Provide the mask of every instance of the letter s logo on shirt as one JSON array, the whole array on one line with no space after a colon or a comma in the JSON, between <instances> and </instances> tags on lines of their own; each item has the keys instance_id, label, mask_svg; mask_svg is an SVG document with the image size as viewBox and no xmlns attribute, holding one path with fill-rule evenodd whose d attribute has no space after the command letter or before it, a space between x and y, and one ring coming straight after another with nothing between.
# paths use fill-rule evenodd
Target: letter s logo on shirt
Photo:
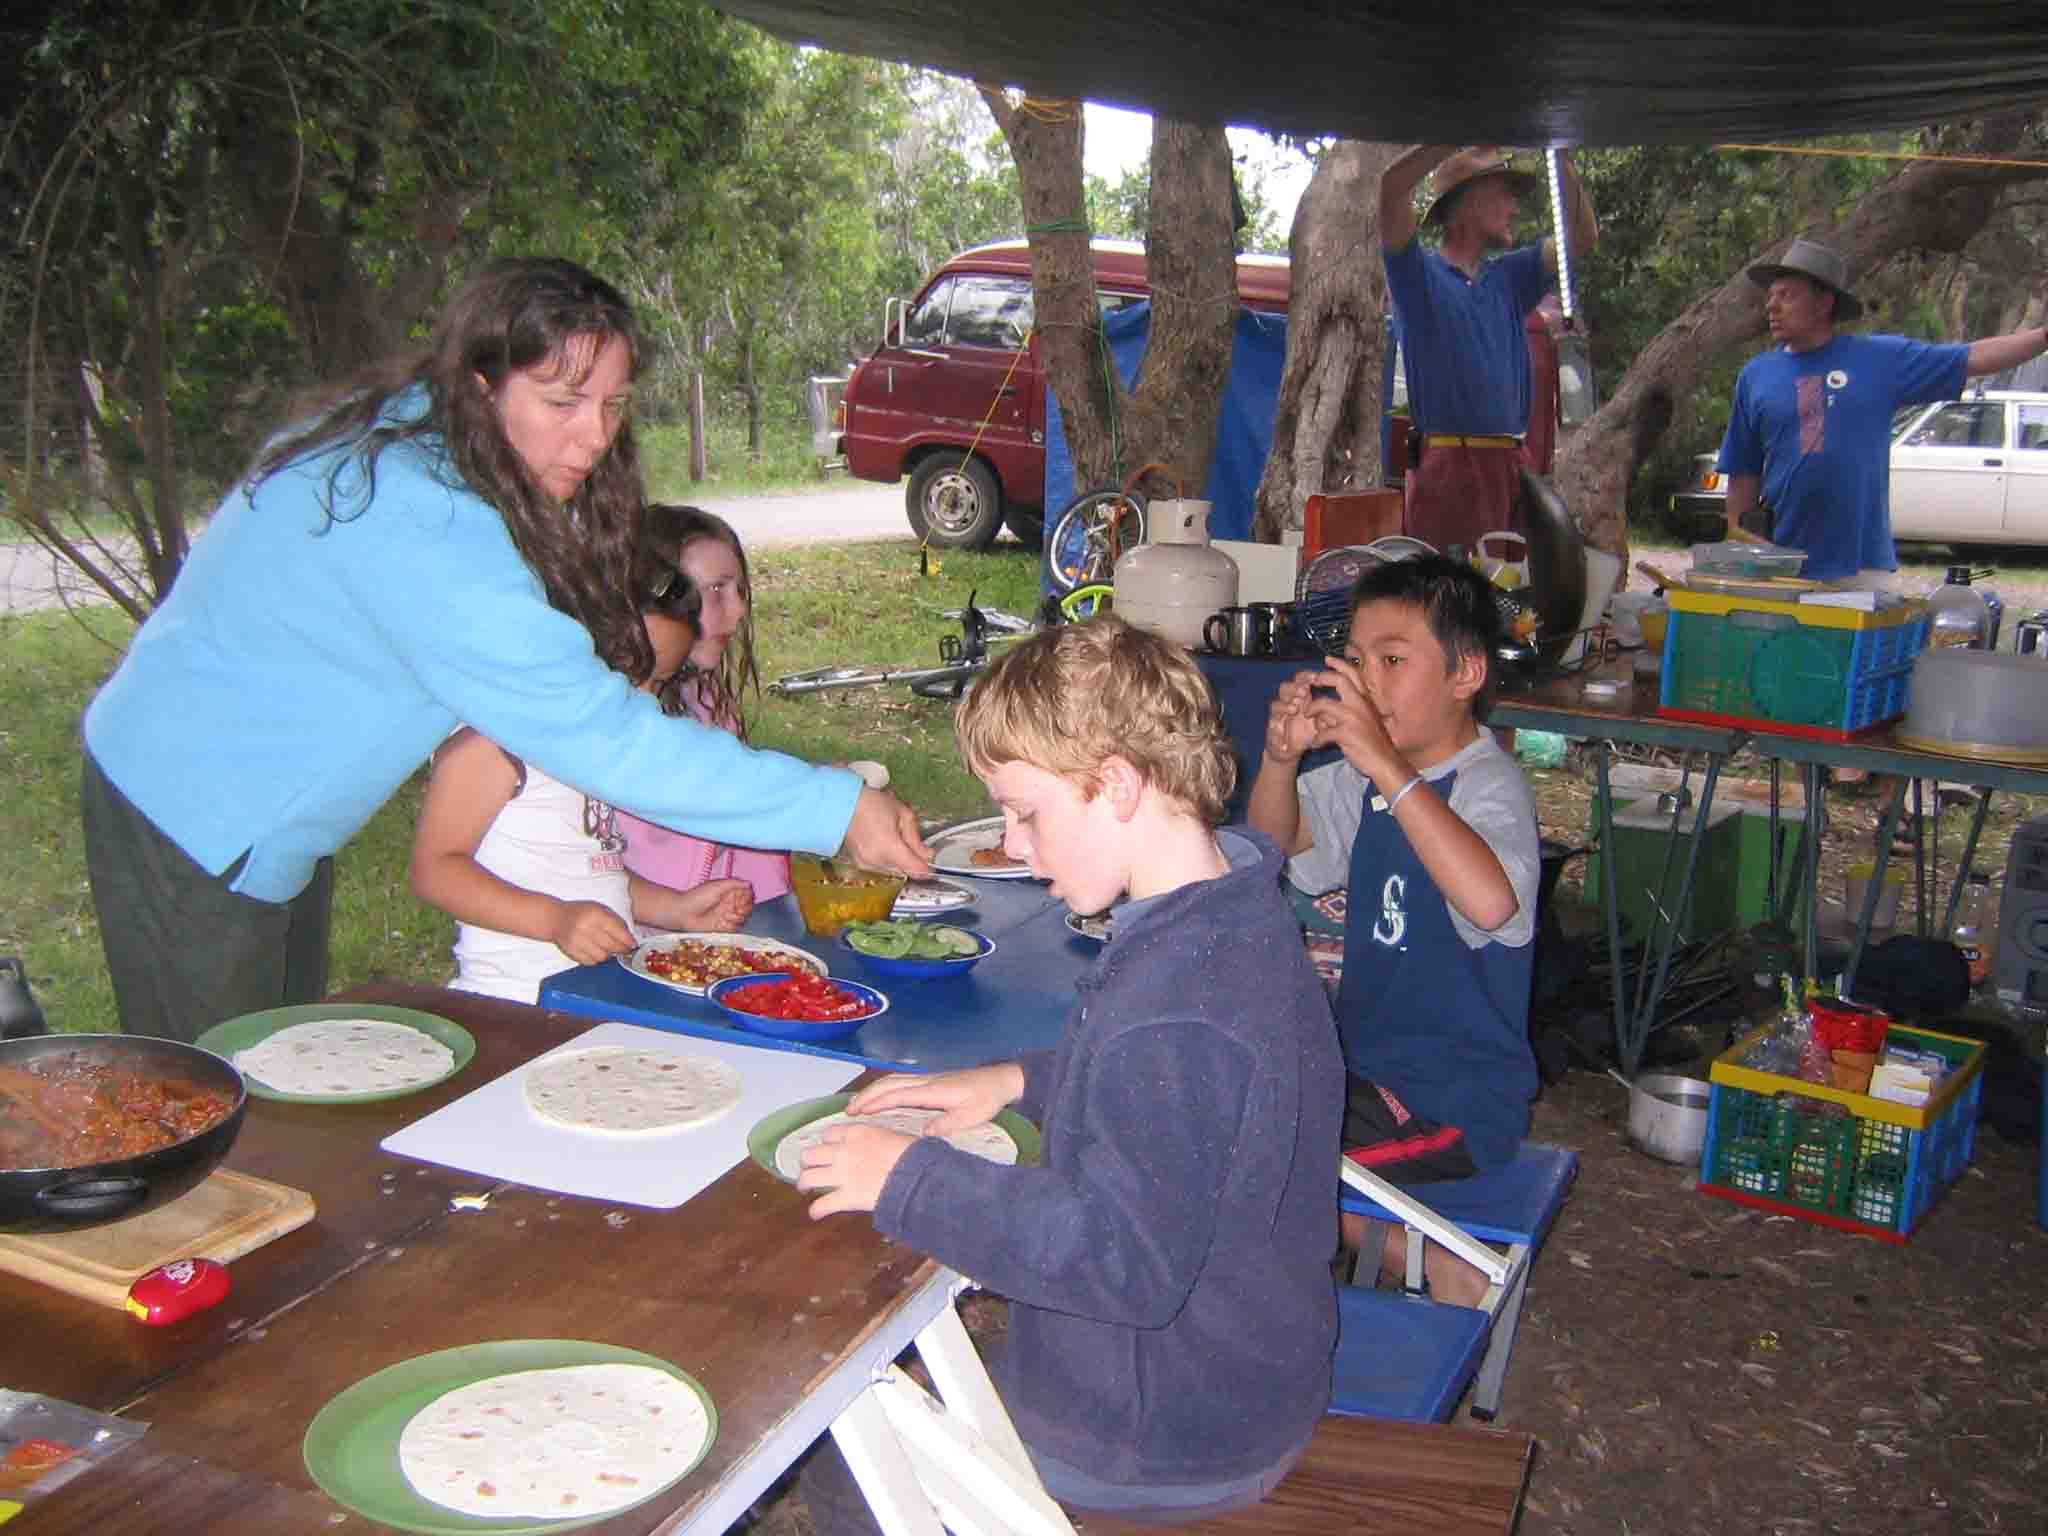
<instances>
[{"instance_id":1,"label":"letter s logo on shirt","mask_svg":"<svg viewBox=\"0 0 2048 1536\"><path fill-rule=\"evenodd\" d=\"M1372 931L1374 941L1388 947L1400 947L1405 937L1405 878L1397 874L1388 877L1383 888L1381 902L1381 914Z\"/></svg>"}]
</instances>

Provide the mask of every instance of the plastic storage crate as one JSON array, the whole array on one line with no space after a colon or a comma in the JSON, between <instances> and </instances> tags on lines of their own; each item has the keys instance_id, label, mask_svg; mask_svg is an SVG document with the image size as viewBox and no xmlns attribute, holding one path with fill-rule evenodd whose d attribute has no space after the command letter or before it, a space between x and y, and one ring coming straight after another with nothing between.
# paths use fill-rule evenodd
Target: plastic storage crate
<instances>
[{"instance_id":1,"label":"plastic storage crate","mask_svg":"<svg viewBox=\"0 0 2048 1536\"><path fill-rule=\"evenodd\" d=\"M1907 708L1913 662L1927 641L1927 605L1915 601L1874 612L1674 589L1661 673L1659 715L1714 724L1760 725L1774 731L1820 739L1843 740L1902 716Z\"/></svg>"},{"instance_id":2,"label":"plastic storage crate","mask_svg":"<svg viewBox=\"0 0 2048 1536\"><path fill-rule=\"evenodd\" d=\"M1909 1106L1741 1066L1740 1061L1768 1030L1759 1029L1723 1053L1712 1066L1709 1123L1702 1155L1700 1192L1903 1243L1971 1159L1979 1107L1985 1047L1980 1041L1893 1025L1888 1039L1937 1052L1949 1062L1949 1071L1925 1106Z\"/></svg>"}]
</instances>

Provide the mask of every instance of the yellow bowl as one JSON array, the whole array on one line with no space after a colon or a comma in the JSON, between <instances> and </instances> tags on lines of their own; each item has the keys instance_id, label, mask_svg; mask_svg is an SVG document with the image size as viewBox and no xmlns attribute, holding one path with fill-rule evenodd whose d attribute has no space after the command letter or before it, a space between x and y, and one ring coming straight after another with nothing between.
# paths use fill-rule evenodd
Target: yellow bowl
<instances>
[{"instance_id":1,"label":"yellow bowl","mask_svg":"<svg viewBox=\"0 0 2048 1536\"><path fill-rule=\"evenodd\" d=\"M844 860L824 860L813 855L798 853L791 856L792 883L807 932L818 937L837 937L850 922L887 919L905 882L904 876L864 869Z\"/></svg>"}]
</instances>

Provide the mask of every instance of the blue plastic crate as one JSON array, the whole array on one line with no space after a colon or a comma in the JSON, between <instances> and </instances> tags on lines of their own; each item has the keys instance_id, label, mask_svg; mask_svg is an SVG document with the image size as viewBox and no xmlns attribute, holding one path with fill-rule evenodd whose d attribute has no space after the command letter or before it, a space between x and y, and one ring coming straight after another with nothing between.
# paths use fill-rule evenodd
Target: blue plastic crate
<instances>
[{"instance_id":1,"label":"blue plastic crate","mask_svg":"<svg viewBox=\"0 0 2048 1536\"><path fill-rule=\"evenodd\" d=\"M1844 610L1802 610L1795 604L1760 602L1750 608L1725 598L1714 610L1700 611L1694 594L1692 606L1674 598L1661 673L1660 705L1665 711L1720 720L1763 722L1818 735L1851 735L1903 716L1907 708L1913 664L1929 633L1924 611L1898 621L1851 628L1840 623ZM1818 611L1834 622L1816 621Z\"/></svg>"}]
</instances>

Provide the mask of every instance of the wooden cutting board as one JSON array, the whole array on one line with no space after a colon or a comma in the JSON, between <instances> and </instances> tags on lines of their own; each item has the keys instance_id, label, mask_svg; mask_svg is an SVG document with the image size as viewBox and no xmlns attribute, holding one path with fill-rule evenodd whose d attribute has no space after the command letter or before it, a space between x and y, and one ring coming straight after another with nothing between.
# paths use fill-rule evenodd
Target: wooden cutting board
<instances>
[{"instance_id":1,"label":"wooden cutting board","mask_svg":"<svg viewBox=\"0 0 2048 1536\"><path fill-rule=\"evenodd\" d=\"M153 1210L123 1220L67 1233L26 1236L0 1234L0 1269L117 1309L123 1305L135 1280L159 1265L181 1258L203 1257L225 1264L308 1222L315 1213L315 1203L308 1193L243 1173L219 1169L183 1196Z\"/></svg>"}]
</instances>

